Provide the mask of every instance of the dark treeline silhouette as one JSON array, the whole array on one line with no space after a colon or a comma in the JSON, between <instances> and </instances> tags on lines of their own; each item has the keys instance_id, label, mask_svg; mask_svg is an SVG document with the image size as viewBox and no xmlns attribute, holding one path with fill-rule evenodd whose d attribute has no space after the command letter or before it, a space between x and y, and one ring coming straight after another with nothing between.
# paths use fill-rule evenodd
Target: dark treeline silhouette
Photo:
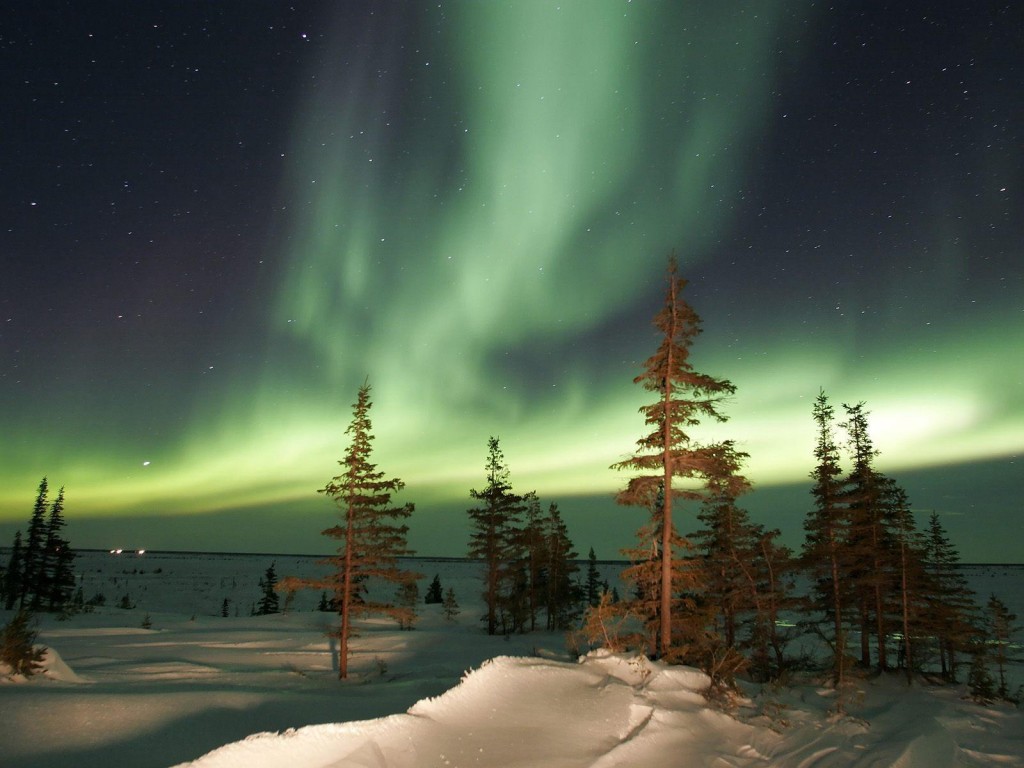
<instances>
[{"instance_id":1,"label":"dark treeline silhouette","mask_svg":"<svg viewBox=\"0 0 1024 768\"><path fill-rule=\"evenodd\" d=\"M35 503L23 537L20 530L15 533L10 556L5 567L0 567L0 602L7 610L18 609L31 612L46 611L62 611L71 609L74 597L75 579L73 564L75 555L64 535L66 523L64 516L65 491L62 486L52 504L48 504L49 483L45 476L39 484Z\"/></svg>"},{"instance_id":2,"label":"dark treeline silhouette","mask_svg":"<svg viewBox=\"0 0 1024 768\"><path fill-rule=\"evenodd\" d=\"M576 553L556 503L551 503L546 513L534 491L521 496L513 491L509 471L497 437L490 437L485 468L486 484L482 490L471 490L469 495L479 503L468 511L471 529L468 556L481 562L485 613L481 618L489 635L536 630L543 611L545 629L566 629L573 626L582 609L582 593L574 578L578 569Z\"/></svg>"}]
</instances>

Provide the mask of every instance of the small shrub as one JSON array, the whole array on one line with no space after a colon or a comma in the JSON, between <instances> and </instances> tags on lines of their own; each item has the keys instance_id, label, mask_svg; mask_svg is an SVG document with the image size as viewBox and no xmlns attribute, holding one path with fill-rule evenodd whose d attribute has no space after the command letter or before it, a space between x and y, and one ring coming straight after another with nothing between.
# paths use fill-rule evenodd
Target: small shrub
<instances>
[{"instance_id":1,"label":"small shrub","mask_svg":"<svg viewBox=\"0 0 1024 768\"><path fill-rule=\"evenodd\" d=\"M46 649L41 647L35 647L37 632L30 627L30 614L24 611L19 611L4 628L0 634L0 660L9 667L14 673L30 677L41 669L43 656Z\"/></svg>"},{"instance_id":2,"label":"small shrub","mask_svg":"<svg viewBox=\"0 0 1024 768\"><path fill-rule=\"evenodd\" d=\"M460 612L460 608L457 602L454 589L449 587L445 593L442 605L444 618L448 621L454 621Z\"/></svg>"}]
</instances>

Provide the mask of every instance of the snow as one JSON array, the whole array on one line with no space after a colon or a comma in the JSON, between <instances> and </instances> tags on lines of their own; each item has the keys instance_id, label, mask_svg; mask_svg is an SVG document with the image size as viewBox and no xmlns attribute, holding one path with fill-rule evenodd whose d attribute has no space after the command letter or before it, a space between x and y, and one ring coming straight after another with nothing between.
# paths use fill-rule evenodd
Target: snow
<instances>
[{"instance_id":1,"label":"snow","mask_svg":"<svg viewBox=\"0 0 1024 768\"><path fill-rule=\"evenodd\" d=\"M422 592L436 572L463 605L457 622L445 622L438 605L422 606L415 631L401 631L389 620L361 621L352 658L353 678L340 683L325 631L331 616L311 610L320 595L301 595L287 614L259 617L247 615L271 556L123 555L84 553L78 563L87 597L102 589L113 606L126 586L136 609L101 608L63 622L47 615L40 623L40 642L48 648L43 675L0 683L0 764L7 768L192 765L196 768L500 766L594 766L779 766L791 768L989 766L1024 766L1024 714L1008 705L979 706L963 698L963 687L912 686L895 676L859 681L842 717L835 714L835 691L811 684L759 689L750 685L729 711L710 706L703 695L709 680L699 671L596 650L577 660L560 632L489 638L479 630L478 567L461 561L418 561ZM994 591L1020 615L1020 568L988 567L968 570L980 597ZM302 575L314 567L310 558L276 557L278 575ZM604 566L605 576L615 583L618 566ZM230 600L230 616L219 615L225 596ZM140 626L148 613L152 627Z\"/></svg>"}]
</instances>

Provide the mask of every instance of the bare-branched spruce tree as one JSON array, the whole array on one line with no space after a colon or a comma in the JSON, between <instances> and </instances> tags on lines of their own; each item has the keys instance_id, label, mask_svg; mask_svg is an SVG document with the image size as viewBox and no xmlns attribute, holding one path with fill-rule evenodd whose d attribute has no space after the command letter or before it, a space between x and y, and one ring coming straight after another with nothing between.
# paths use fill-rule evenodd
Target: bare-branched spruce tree
<instances>
[{"instance_id":1,"label":"bare-branched spruce tree","mask_svg":"<svg viewBox=\"0 0 1024 768\"><path fill-rule=\"evenodd\" d=\"M672 644L674 588L672 574L680 568L673 562L678 540L673 523L673 505L676 500L699 501L704 498L703 483L723 472L723 446L699 444L689 432L704 420L725 421L720 405L736 390L732 382L695 371L690 362L690 347L702 329L699 316L681 296L688 281L678 277L676 263L673 257L668 267L665 305L652 321L662 338L657 350L644 364L643 372L633 380L657 396L656 401L640 408L651 431L639 440L635 454L612 467L636 473L616 498L622 505L651 507L652 500L660 499L659 509L652 515L656 530L652 545L658 559L657 655L669 654Z\"/></svg>"},{"instance_id":2,"label":"bare-branched spruce tree","mask_svg":"<svg viewBox=\"0 0 1024 768\"><path fill-rule=\"evenodd\" d=\"M412 554L406 543L408 527L400 522L411 515L415 506L410 503L397 507L392 505L392 497L404 487L402 480L386 478L370 460L373 437L369 412L371 405L369 384L365 384L359 389L357 401L353 406L353 419L346 432L351 438L351 444L339 464L343 471L319 491L333 499L339 510L340 522L322 533L339 542L336 555L322 562L332 565L333 572L325 581L302 585L333 591L333 603L340 614L339 643L339 679L348 677L349 640L352 635L352 620L359 616L371 614L388 615L404 626L412 622L414 607L376 600L367 593L367 582L380 580L397 585L414 584L420 575L400 567L399 558Z\"/></svg>"}]
</instances>

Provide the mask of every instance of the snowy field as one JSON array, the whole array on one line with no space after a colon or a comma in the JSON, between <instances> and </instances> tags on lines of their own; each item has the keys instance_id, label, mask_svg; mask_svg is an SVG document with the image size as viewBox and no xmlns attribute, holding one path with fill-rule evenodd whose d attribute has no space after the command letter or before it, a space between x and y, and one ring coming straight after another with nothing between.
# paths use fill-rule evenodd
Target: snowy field
<instances>
[{"instance_id":1,"label":"snowy field","mask_svg":"<svg viewBox=\"0 0 1024 768\"><path fill-rule=\"evenodd\" d=\"M389 620L364 621L353 645L352 679L340 683L325 631L331 616L314 610L319 594L299 594L286 614L258 617L249 615L260 595L259 580L272 561L279 576L314 573L313 559L294 556L88 553L76 561L86 599L102 592L106 605L63 622L49 616L41 618L39 641L50 649L45 676L0 684L0 767L17 768L170 766L189 761L202 768L357 766L416 768L428 766L644 766L782 766L794 768L857 766L936 768L943 766L1024 766L1024 713L1008 706L981 707L963 699L963 689L915 686L910 692L897 676L861 682L844 718L830 717L834 694L808 683L788 689L751 690L730 715L708 707L699 692L707 683L699 672L595 652L579 661L568 649L563 633L536 633L508 638L485 636L480 630L477 567L464 561L416 560L421 596L434 575L455 591L463 611L455 623L444 620L439 605L422 605L416 630L402 632ZM968 567L967 573L981 600L994 593L1024 618L1024 569L1014 566ZM601 565L603 575L614 585L621 565ZM117 608L126 594L134 609Z\"/></svg>"}]
</instances>

